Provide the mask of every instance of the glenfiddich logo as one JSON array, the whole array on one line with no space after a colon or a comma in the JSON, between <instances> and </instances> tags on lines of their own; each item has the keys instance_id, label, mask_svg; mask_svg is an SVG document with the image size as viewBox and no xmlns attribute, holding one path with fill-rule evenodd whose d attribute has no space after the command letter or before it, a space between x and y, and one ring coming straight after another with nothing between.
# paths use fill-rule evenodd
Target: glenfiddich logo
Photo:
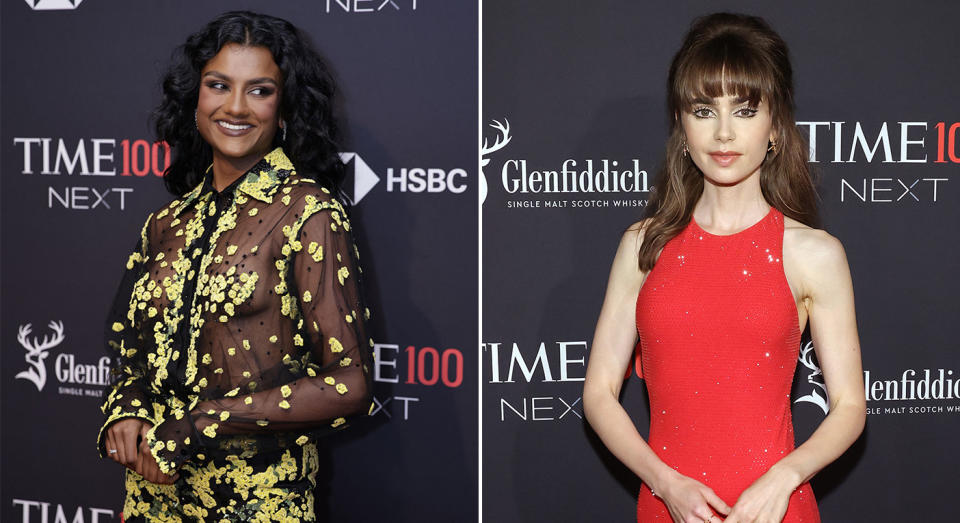
<instances>
[{"instance_id":1,"label":"glenfiddich logo","mask_svg":"<svg viewBox=\"0 0 960 523\"><path fill-rule=\"evenodd\" d=\"M498 135L493 144L489 145L485 136L481 149L481 161L480 192L480 201L484 202L487 192L487 185L483 169L489 164L490 160L487 156L505 147L511 141L509 122L505 117L503 123L495 120L489 125L498 131Z\"/></svg>"},{"instance_id":2,"label":"glenfiddich logo","mask_svg":"<svg viewBox=\"0 0 960 523\"><path fill-rule=\"evenodd\" d=\"M50 335L44 335L42 339L34 337L29 337L32 331L32 325L28 323L19 327L18 342L28 352L24 357L30 368L17 374L14 378L30 380L41 392L46 382L46 367L44 361L49 355L48 350L58 345L65 339L62 321L51 321L47 326L54 332Z\"/></svg>"},{"instance_id":3,"label":"glenfiddich logo","mask_svg":"<svg viewBox=\"0 0 960 523\"><path fill-rule=\"evenodd\" d=\"M110 356L101 356L96 363L86 363L72 353L61 352L53 358L53 376L57 382L56 390L57 394L98 398L102 396L102 388L110 382L111 360ZM50 356L50 349L61 345L65 338L63 321L52 321L47 325L52 332L40 336L32 336L32 324L28 323L20 326L17 338L19 343L27 353L23 356L29 368L16 374L15 378L27 380L34 384L38 391L43 391L47 382L47 369L45 360Z\"/></svg>"},{"instance_id":4,"label":"glenfiddich logo","mask_svg":"<svg viewBox=\"0 0 960 523\"><path fill-rule=\"evenodd\" d=\"M605 158L592 158L582 159L568 158L551 162L544 168L525 158L511 157L502 162L499 169L500 183L507 199L505 205L507 209L528 208L643 207L648 203L646 197L652 188L647 171L640 168L640 159L621 160ZM481 147L481 202L486 198L487 186L483 170L491 161L490 155L504 148L514 140L509 121L504 117L502 121L494 120L488 125L498 132L491 146L489 138L485 136Z\"/></svg>"},{"instance_id":5,"label":"glenfiddich logo","mask_svg":"<svg viewBox=\"0 0 960 523\"><path fill-rule=\"evenodd\" d=\"M867 414L960 414L960 379L955 376L954 370L941 368L933 369L906 369L894 377L876 379L870 370L863 371L865 397L867 404ZM815 356L812 342L808 342L800 349L799 360L809 371L806 381L811 387L810 393L798 398L794 403L808 402L821 408L825 415L829 413L829 398L822 373ZM938 403L947 401L953 403Z\"/></svg>"},{"instance_id":6,"label":"glenfiddich logo","mask_svg":"<svg viewBox=\"0 0 960 523\"><path fill-rule=\"evenodd\" d=\"M805 367L811 371L807 376L807 383L813 386L812 392L797 399L794 403L809 402L821 408L825 415L829 413L829 407L826 386L823 377L822 372L817 363L813 346L812 341L807 343L800 349L799 360Z\"/></svg>"}]
</instances>

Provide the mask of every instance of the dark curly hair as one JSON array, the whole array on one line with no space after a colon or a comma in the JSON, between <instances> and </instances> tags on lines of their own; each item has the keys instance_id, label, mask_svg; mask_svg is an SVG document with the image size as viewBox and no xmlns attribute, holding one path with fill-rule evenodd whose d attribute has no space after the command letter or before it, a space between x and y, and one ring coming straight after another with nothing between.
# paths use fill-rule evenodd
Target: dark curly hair
<instances>
[{"instance_id":1,"label":"dark curly hair","mask_svg":"<svg viewBox=\"0 0 960 523\"><path fill-rule=\"evenodd\" d=\"M194 117L203 67L228 43L264 47L270 51L282 74L280 113L287 130L284 150L300 174L311 178L336 194L345 172L337 148L338 129L333 114L334 82L325 62L311 46L306 36L287 20L248 11L235 11L222 14L192 35L174 51L172 63L162 79L163 98L152 114L157 139L168 143L172 149L172 159L163 176L167 190L178 196L185 194L199 183L212 160L212 150L196 129ZM273 146L281 146L280 133L276 133Z\"/></svg>"}]
</instances>

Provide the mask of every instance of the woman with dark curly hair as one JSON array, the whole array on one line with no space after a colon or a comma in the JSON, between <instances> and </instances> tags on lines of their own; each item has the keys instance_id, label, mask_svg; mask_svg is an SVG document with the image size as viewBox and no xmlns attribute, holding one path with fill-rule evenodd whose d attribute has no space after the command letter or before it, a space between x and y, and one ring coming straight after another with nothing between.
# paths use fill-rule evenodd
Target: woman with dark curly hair
<instances>
[{"instance_id":1,"label":"woman with dark curly hair","mask_svg":"<svg viewBox=\"0 0 960 523\"><path fill-rule=\"evenodd\" d=\"M365 330L370 311L363 304L357 253L346 209L336 196L343 169L335 146L336 128L332 113L333 83L322 60L293 25L283 19L247 12L232 12L219 16L179 47L163 82L163 101L154 113L157 137L172 146L173 159L163 178L176 199L148 216L119 288L107 324L107 344L115 363L115 379L102 408L106 418L98 438L98 451L127 467L124 515L127 521L236 520L315 520L313 494L318 466L317 437L345 426L352 417L366 414L371 406L371 340Z\"/></svg>"},{"instance_id":2,"label":"woman with dark curly hair","mask_svg":"<svg viewBox=\"0 0 960 523\"><path fill-rule=\"evenodd\" d=\"M864 427L865 405L851 276L841 242L816 226L816 195L807 164L807 148L794 122L792 71L785 42L761 18L719 12L695 21L673 61L668 78L668 110L673 124L666 145L666 160L651 202L652 215L626 230L614 261L591 352L583 392L584 414L607 448L644 481L637 500L637 522L819 522L818 508L808 480L854 443ZM803 330L807 320L829 394L829 415L805 443L795 448L789 398ZM617 399L632 358L645 380L650 402L649 438L644 440Z\"/></svg>"}]
</instances>

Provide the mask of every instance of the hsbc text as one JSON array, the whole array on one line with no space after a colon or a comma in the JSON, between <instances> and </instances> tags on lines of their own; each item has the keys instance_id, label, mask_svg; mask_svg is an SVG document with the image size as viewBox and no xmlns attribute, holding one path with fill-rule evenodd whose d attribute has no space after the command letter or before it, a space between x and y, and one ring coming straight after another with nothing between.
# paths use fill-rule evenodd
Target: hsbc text
<instances>
[{"instance_id":1,"label":"hsbc text","mask_svg":"<svg viewBox=\"0 0 960 523\"><path fill-rule=\"evenodd\" d=\"M391 192L436 193L449 192L457 194L465 192L467 188L467 173L464 169L456 168L449 171L438 168L413 168L409 169L403 168L396 170L387 168L387 191Z\"/></svg>"}]
</instances>

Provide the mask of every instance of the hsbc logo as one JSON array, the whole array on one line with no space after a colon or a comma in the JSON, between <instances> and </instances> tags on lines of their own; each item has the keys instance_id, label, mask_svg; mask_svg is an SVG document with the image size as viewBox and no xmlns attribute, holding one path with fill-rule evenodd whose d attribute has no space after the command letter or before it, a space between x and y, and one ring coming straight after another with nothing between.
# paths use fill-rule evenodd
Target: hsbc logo
<instances>
[{"instance_id":1,"label":"hsbc logo","mask_svg":"<svg viewBox=\"0 0 960 523\"><path fill-rule=\"evenodd\" d=\"M352 204L357 204L367 195L380 180L380 178L358 154L354 152L341 152L340 155L341 162L347 167L347 175L342 187L350 199Z\"/></svg>"},{"instance_id":2,"label":"hsbc logo","mask_svg":"<svg viewBox=\"0 0 960 523\"><path fill-rule=\"evenodd\" d=\"M81 4L83 0L26 0L27 5L33 10L72 10L77 8Z\"/></svg>"},{"instance_id":3,"label":"hsbc logo","mask_svg":"<svg viewBox=\"0 0 960 523\"><path fill-rule=\"evenodd\" d=\"M458 194L465 192L467 188L466 180L467 172L463 169L457 168L447 171L441 168L401 168L397 170L387 168L387 192L437 193L448 192Z\"/></svg>"},{"instance_id":4,"label":"hsbc logo","mask_svg":"<svg viewBox=\"0 0 960 523\"><path fill-rule=\"evenodd\" d=\"M386 192L417 193L450 193L459 194L465 192L467 188L466 181L467 173L464 169L456 168L449 170L438 168L387 168L386 175ZM352 203L356 204L365 196L382 180L365 161L357 153L349 152L340 153L341 161L348 166L348 174L344 182L343 189L351 199Z\"/></svg>"}]
</instances>

